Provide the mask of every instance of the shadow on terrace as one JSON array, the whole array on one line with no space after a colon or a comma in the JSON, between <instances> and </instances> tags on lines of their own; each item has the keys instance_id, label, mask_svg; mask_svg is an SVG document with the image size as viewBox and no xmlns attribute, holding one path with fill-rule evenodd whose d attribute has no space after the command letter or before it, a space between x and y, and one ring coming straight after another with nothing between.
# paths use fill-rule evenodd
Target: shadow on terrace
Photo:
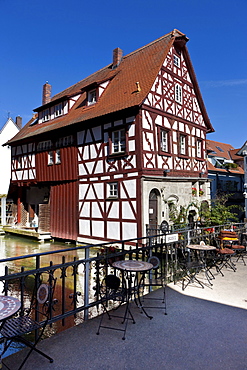
<instances>
[{"instance_id":1,"label":"shadow on terrace","mask_svg":"<svg viewBox=\"0 0 247 370\"><path fill-rule=\"evenodd\" d=\"M172 234L151 235L145 238L118 242L103 245L69 248L80 252L80 258L67 261L64 256L60 262L54 258L57 252L49 252L3 260L0 263L5 265L12 260L35 259L36 269L26 271L22 268L19 272L12 274L5 266L5 274L0 277L5 295L10 295L19 299L22 305L21 313L24 305L29 304L33 284L43 272L48 272L58 279L54 296L56 303L50 314L49 322L51 326L46 333L47 339L39 345L55 359L53 365L36 353L31 355L26 364L26 369L60 369L64 368L113 369L117 366L121 369L155 368L192 369L208 367L218 369L225 368L240 369L245 368L243 344L246 340L246 312L237 307L246 308L247 297L242 296L246 290L242 285L246 278L245 256L241 259L234 255L232 262L236 267L235 271L225 265L222 275L215 265L209 281L205 273L205 267L198 272L198 277L203 283L203 288L193 280L183 292L181 283L186 277L179 264L177 249L188 251L187 245L199 245L202 241L207 245L214 245L218 238L221 229L229 228L229 225L209 230L200 229ZM149 308L153 318L152 322L142 313L140 308L131 301L131 309L136 320L136 324L129 323L126 341L122 341L120 333L104 330L96 337L99 321L96 316L102 313L101 297L99 289L103 277L110 273L114 274L115 270L112 266L113 260L128 259L147 261L150 256L157 256L161 262L158 268L165 273L165 278L168 316L164 316L164 310ZM18 363L24 350L3 360L12 369L16 369L14 364ZM152 291L147 287L146 293L150 296L156 298L161 294L159 289ZM45 255L51 255L50 266L43 266L41 258ZM67 328L67 321L72 319L74 327L53 336L53 334L61 331L61 327ZM241 239L246 232L242 224L235 229ZM91 248L98 249L96 256L90 257ZM119 314L126 309L124 304L118 310Z\"/></svg>"}]
</instances>

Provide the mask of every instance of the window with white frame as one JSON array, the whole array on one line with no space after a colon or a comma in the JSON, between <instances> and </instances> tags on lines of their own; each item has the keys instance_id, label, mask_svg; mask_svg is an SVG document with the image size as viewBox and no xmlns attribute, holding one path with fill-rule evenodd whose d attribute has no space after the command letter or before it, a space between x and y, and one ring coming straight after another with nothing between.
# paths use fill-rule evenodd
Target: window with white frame
<instances>
[{"instance_id":1,"label":"window with white frame","mask_svg":"<svg viewBox=\"0 0 247 370\"><path fill-rule=\"evenodd\" d=\"M55 105L54 109L54 113L55 117L61 116L63 113L63 105L64 104L60 103L56 105Z\"/></svg>"},{"instance_id":2,"label":"window with white frame","mask_svg":"<svg viewBox=\"0 0 247 370\"><path fill-rule=\"evenodd\" d=\"M166 152L170 151L169 150L169 132L166 130L161 130L160 133L160 145L161 151Z\"/></svg>"},{"instance_id":3,"label":"window with white frame","mask_svg":"<svg viewBox=\"0 0 247 370\"><path fill-rule=\"evenodd\" d=\"M45 109L42 113L42 122L45 122L49 120L50 118L50 111L48 107L47 109Z\"/></svg>"},{"instance_id":4,"label":"window with white frame","mask_svg":"<svg viewBox=\"0 0 247 370\"><path fill-rule=\"evenodd\" d=\"M173 63L174 61L174 66L178 67L179 69L180 67L180 58L176 55L174 53Z\"/></svg>"},{"instance_id":5,"label":"window with white frame","mask_svg":"<svg viewBox=\"0 0 247 370\"><path fill-rule=\"evenodd\" d=\"M118 183L116 182L112 182L107 184L107 197L110 198L118 198Z\"/></svg>"},{"instance_id":6,"label":"window with white frame","mask_svg":"<svg viewBox=\"0 0 247 370\"><path fill-rule=\"evenodd\" d=\"M180 104L182 104L182 86L180 84L176 84L175 87L175 101Z\"/></svg>"},{"instance_id":7,"label":"window with white frame","mask_svg":"<svg viewBox=\"0 0 247 370\"><path fill-rule=\"evenodd\" d=\"M97 96L96 93L96 89L89 91L88 94L88 105L90 105L96 103Z\"/></svg>"},{"instance_id":8,"label":"window with white frame","mask_svg":"<svg viewBox=\"0 0 247 370\"><path fill-rule=\"evenodd\" d=\"M126 133L125 129L121 129L112 132L112 154L121 153L125 152L126 150Z\"/></svg>"},{"instance_id":9,"label":"window with white frame","mask_svg":"<svg viewBox=\"0 0 247 370\"><path fill-rule=\"evenodd\" d=\"M48 154L48 165L53 165L54 164L53 151L49 151Z\"/></svg>"},{"instance_id":10,"label":"window with white frame","mask_svg":"<svg viewBox=\"0 0 247 370\"><path fill-rule=\"evenodd\" d=\"M179 153L182 155L186 155L187 151L185 150L187 149L186 146L186 135L182 135L182 133L179 138Z\"/></svg>"},{"instance_id":11,"label":"window with white frame","mask_svg":"<svg viewBox=\"0 0 247 370\"><path fill-rule=\"evenodd\" d=\"M61 154L60 149L57 149L55 153L55 162L56 164L60 164L61 162Z\"/></svg>"},{"instance_id":12,"label":"window with white frame","mask_svg":"<svg viewBox=\"0 0 247 370\"><path fill-rule=\"evenodd\" d=\"M196 145L196 156L199 158L203 157L202 156L202 142L201 140L197 140Z\"/></svg>"}]
</instances>

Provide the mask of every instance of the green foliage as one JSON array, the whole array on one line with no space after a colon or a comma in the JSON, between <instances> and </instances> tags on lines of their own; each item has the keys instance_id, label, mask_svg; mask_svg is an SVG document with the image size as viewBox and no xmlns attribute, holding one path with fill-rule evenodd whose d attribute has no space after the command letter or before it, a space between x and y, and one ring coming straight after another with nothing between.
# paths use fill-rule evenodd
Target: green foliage
<instances>
[{"instance_id":1,"label":"green foliage","mask_svg":"<svg viewBox=\"0 0 247 370\"><path fill-rule=\"evenodd\" d=\"M211 206L209 206L205 203L202 203L201 206L200 210L201 224L204 226L211 226L224 224L228 222L238 221L238 218L236 213L232 212L232 209L236 209L236 205L227 205L228 198L232 195L228 194L228 195L225 194L221 194L211 201Z\"/></svg>"},{"instance_id":2,"label":"green foliage","mask_svg":"<svg viewBox=\"0 0 247 370\"><path fill-rule=\"evenodd\" d=\"M170 221L172 221L174 225L178 225L182 228L186 226L187 218L187 208L186 208L182 206L178 209L177 205L172 202L168 202L169 210L169 217Z\"/></svg>"},{"instance_id":3,"label":"green foliage","mask_svg":"<svg viewBox=\"0 0 247 370\"><path fill-rule=\"evenodd\" d=\"M232 169L230 168L234 169L238 168L238 165L235 163L227 163L223 166L225 166L225 168Z\"/></svg>"}]
</instances>

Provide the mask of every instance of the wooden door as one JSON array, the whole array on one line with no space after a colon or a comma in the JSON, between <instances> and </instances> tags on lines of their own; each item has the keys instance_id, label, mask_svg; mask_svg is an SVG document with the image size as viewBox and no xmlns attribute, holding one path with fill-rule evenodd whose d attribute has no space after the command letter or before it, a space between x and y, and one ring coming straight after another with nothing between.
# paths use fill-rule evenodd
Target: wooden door
<instances>
[{"instance_id":1,"label":"wooden door","mask_svg":"<svg viewBox=\"0 0 247 370\"><path fill-rule=\"evenodd\" d=\"M157 228L158 222L158 196L156 190L152 190L150 193L149 198L149 226L153 228Z\"/></svg>"}]
</instances>

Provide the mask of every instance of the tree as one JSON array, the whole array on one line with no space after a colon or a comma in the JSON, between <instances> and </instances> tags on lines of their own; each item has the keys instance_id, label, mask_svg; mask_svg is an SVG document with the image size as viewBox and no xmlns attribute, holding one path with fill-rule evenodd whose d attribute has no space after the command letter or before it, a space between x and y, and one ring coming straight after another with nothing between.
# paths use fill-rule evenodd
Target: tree
<instances>
[{"instance_id":1,"label":"tree","mask_svg":"<svg viewBox=\"0 0 247 370\"><path fill-rule=\"evenodd\" d=\"M227 223L230 222L238 221L238 218L236 213L232 212L232 209L236 209L236 205L227 205L227 202L231 194L225 195L227 194L218 194L215 199L214 198L211 202L211 206L205 203L202 203L200 208L200 212L201 222L202 226L207 226L222 225Z\"/></svg>"}]
</instances>

